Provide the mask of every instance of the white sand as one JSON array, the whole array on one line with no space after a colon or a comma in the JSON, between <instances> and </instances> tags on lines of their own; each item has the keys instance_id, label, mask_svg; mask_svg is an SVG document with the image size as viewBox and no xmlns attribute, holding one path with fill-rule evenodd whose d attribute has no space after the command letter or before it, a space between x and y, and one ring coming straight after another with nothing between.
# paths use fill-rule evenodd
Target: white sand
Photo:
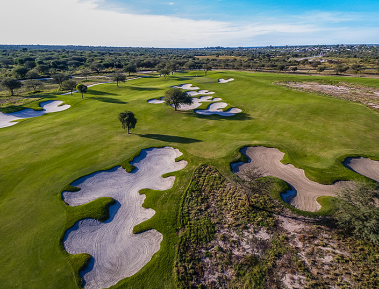
<instances>
[{"instance_id":1,"label":"white sand","mask_svg":"<svg viewBox=\"0 0 379 289\"><path fill-rule=\"evenodd\" d=\"M192 84L182 84L184 85L176 86L172 86L172 88L180 88L186 90L198 90L201 88L197 87L192 87Z\"/></svg>"},{"instance_id":2,"label":"white sand","mask_svg":"<svg viewBox=\"0 0 379 289\"><path fill-rule=\"evenodd\" d=\"M177 109L180 110L191 110L195 109L201 105L203 101L204 102L216 102L222 100L221 98L214 98L207 96L203 96L199 98L192 98L192 102L193 101L191 105L182 105ZM174 107L174 105L171 105L171 107Z\"/></svg>"},{"instance_id":3,"label":"white sand","mask_svg":"<svg viewBox=\"0 0 379 289\"><path fill-rule=\"evenodd\" d=\"M199 90L197 91L192 91L186 92L187 95L191 96L204 95L208 95L213 94L216 92L212 92L207 90Z\"/></svg>"},{"instance_id":4,"label":"white sand","mask_svg":"<svg viewBox=\"0 0 379 289\"><path fill-rule=\"evenodd\" d=\"M367 158L359 157L357 158L348 158L344 161L344 165L348 168L360 174L379 182L379 161L375 161Z\"/></svg>"},{"instance_id":5,"label":"white sand","mask_svg":"<svg viewBox=\"0 0 379 289\"><path fill-rule=\"evenodd\" d=\"M0 128L8 127L16 124L19 122L13 122L21 119L37 117L43 115L47 113L50 113L62 111L67 109L71 106L69 105L64 105L58 106L64 102L62 101L55 101L51 100L49 101L41 102L40 105L43 109L44 110L38 111L31 109L25 109L20 111L7 114L0 112Z\"/></svg>"},{"instance_id":6,"label":"white sand","mask_svg":"<svg viewBox=\"0 0 379 289\"><path fill-rule=\"evenodd\" d=\"M284 154L276 148L256 147L248 147L241 150L242 154L243 153L251 159L250 163L234 166L234 171L240 176L244 173L242 172L252 166L260 168L264 173L265 176L273 176L281 179L287 182L293 188L293 192L289 194L287 198L283 198L286 202L299 209L314 212L322 208L316 200L319 196L335 196L337 191L350 182L338 182L332 185L323 185L312 181L307 178L303 170L297 168L290 164L283 164L279 161L283 158Z\"/></svg>"},{"instance_id":7,"label":"white sand","mask_svg":"<svg viewBox=\"0 0 379 289\"><path fill-rule=\"evenodd\" d=\"M229 79L224 80L226 79L218 79L218 83L225 83L235 80L233 78L229 78Z\"/></svg>"},{"instance_id":8,"label":"white sand","mask_svg":"<svg viewBox=\"0 0 379 289\"><path fill-rule=\"evenodd\" d=\"M151 99L147 101L148 103L155 104L161 104L165 102L163 99L165 98L163 97L159 98L161 99Z\"/></svg>"},{"instance_id":9,"label":"white sand","mask_svg":"<svg viewBox=\"0 0 379 289\"><path fill-rule=\"evenodd\" d=\"M196 114L207 115L217 114L221 116L232 116L238 113L242 112L242 110L237 108L231 108L227 111L223 111L221 110L227 106L227 103L221 102L217 102L219 103L214 103L210 104L208 108L205 110L195 110Z\"/></svg>"},{"instance_id":10,"label":"white sand","mask_svg":"<svg viewBox=\"0 0 379 289\"><path fill-rule=\"evenodd\" d=\"M187 165L186 161L175 162L176 158L183 154L179 150L171 147L144 149L131 163L137 168L131 173L127 173L120 167L116 167L110 170L97 172L77 180L72 185L81 188L79 192L63 192L62 196L65 202L72 206L76 206L87 203L101 197L113 197L118 203L110 208L110 219L103 223L97 221L93 219L85 219L77 222L73 228L67 230L63 243L66 250L69 254L88 253L93 257L89 265L81 274L85 288L106 288L114 285L121 280L136 273L151 260L152 256L158 251L163 238L162 234L155 230L151 230L137 234L133 234L133 228L144 221L150 219L156 212L151 209L146 209L142 207L146 195L139 195L140 190L146 188L157 190L168 190L174 185L175 177L161 178L163 174L180 170Z\"/></svg>"}]
</instances>

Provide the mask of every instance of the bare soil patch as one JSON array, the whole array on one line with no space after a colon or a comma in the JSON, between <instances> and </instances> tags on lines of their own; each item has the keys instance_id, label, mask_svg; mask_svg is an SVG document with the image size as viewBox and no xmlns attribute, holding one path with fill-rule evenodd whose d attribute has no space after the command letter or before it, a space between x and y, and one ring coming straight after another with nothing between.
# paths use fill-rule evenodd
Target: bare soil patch
<instances>
[{"instance_id":1,"label":"bare soil patch","mask_svg":"<svg viewBox=\"0 0 379 289\"><path fill-rule=\"evenodd\" d=\"M371 88L357 85L357 84L346 83L328 84L316 82L280 82L279 84L287 87L294 88L301 91L321 93L330 96L347 100L356 102L360 102L374 109L379 110L379 89Z\"/></svg>"}]
</instances>

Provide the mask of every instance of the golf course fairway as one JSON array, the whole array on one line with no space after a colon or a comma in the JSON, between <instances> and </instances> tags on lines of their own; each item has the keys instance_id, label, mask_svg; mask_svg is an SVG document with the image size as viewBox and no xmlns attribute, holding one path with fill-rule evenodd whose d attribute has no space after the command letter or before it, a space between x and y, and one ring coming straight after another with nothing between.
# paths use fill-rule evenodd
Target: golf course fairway
<instances>
[{"instance_id":1,"label":"golf course fairway","mask_svg":"<svg viewBox=\"0 0 379 289\"><path fill-rule=\"evenodd\" d=\"M83 100L80 94L66 95L50 94L40 101L61 100L71 108L67 110L38 117L21 120L19 124L0 129L0 258L2 265L0 272L0 283L2 288L79 288L81 280L78 271L88 260L87 255L69 255L64 249L62 242L65 231L81 219L94 218L104 221L100 213L104 208L108 209L111 199L98 199L86 204L70 207L62 199L61 193L74 181L84 176L120 165L131 171L130 161L144 148L174 147L184 154L179 158L189 163L183 170L172 172L162 177L175 176L175 184L167 191L151 190L141 190L146 196L143 206L155 210L155 216L133 228L135 233L153 229L164 235L159 250L139 272L117 283L111 288L175 288L173 264L178 236L178 212L181 199L195 169L202 164L212 164L225 176L233 176L229 164L239 158L241 148L248 146L262 146L276 148L285 153L282 163L289 163L305 172L307 179L323 184L331 184L338 180L354 180L365 178L344 166L343 161L348 157L365 157L379 161L379 113L363 104L294 90L273 83L286 80L297 81L322 79L349 82L367 86L379 87L378 79L361 78L301 76L269 73L223 72L211 71L205 76L195 76L197 72L177 73L166 78L153 75L119 84L112 83L99 85L89 88ZM160 99L170 87L189 83L200 89L215 92L212 97L222 99L228 106L222 109L239 108L243 112L227 117L216 115L198 115L193 110L176 111L170 106L148 104L148 99ZM116 116L126 110L132 111L139 122L129 135L122 128ZM205 102L195 109L207 109L209 102ZM235 79L227 83L219 84L218 79ZM38 108L38 103L33 103L22 108Z\"/></svg>"}]
</instances>

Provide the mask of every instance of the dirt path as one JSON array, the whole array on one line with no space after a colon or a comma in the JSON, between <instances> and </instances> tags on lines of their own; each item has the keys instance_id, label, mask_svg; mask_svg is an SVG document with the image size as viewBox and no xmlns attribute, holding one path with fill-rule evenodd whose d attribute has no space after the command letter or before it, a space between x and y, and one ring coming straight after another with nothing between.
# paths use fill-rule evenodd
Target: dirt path
<instances>
[{"instance_id":1,"label":"dirt path","mask_svg":"<svg viewBox=\"0 0 379 289\"><path fill-rule=\"evenodd\" d=\"M137 234L133 234L133 227L153 217L155 211L151 209L144 209L142 205L146 196L138 194L140 190L146 188L156 190L168 190L174 185L175 177L162 178L163 174L180 170L187 165L186 161L175 162L176 158L183 154L179 150L171 147L144 149L131 163L137 168L131 173L127 173L120 167L116 167L110 170L97 172L77 180L72 185L81 188L79 192L63 192L63 200L71 206L76 206L87 203L101 197L112 197L118 202L110 208L110 217L106 222L102 223L92 219L85 219L78 222L66 232L63 244L69 254L88 253L93 257L89 265L81 274L84 281L84 287L92 289L108 288L123 279L132 276L151 260L152 256L158 251L163 238L162 234L155 230L151 230Z\"/></svg>"}]
</instances>

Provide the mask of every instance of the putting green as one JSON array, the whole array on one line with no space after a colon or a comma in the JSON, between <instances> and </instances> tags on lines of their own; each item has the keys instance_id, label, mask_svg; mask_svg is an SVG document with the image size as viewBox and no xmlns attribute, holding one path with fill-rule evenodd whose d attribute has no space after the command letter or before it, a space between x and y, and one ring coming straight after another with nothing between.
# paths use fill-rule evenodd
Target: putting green
<instances>
[{"instance_id":1,"label":"putting green","mask_svg":"<svg viewBox=\"0 0 379 289\"><path fill-rule=\"evenodd\" d=\"M91 210L97 203L69 210L60 197L60 192L64 186L78 178L98 170L110 168L131 157L144 148L164 146L173 146L181 150L189 164L183 171L174 173L176 180L174 187L167 191L146 191L147 198L144 205L157 211L154 217L135 228L135 232L153 228L164 235L161 248L147 265L137 274L118 283L114 288L174 288L173 265L176 241L177 213L181 197L194 169L201 163L212 163L224 174L231 174L229 163L239 155L239 148L250 145L262 145L277 148L286 153L284 160L305 171L308 178L326 184L339 179L347 180L361 177L341 164L345 156L363 156L379 159L379 113L361 104L297 91L275 85L273 81L314 79L318 78L347 81L372 86L379 86L379 82L374 79L298 76L290 76L278 74L223 72L208 72L207 77L196 77L195 73L177 74L166 78L162 77L143 78L120 84L119 88L114 84L99 85L89 89L83 100L79 94L62 96L57 94L43 100L61 100L72 106L69 110L21 121L18 125L0 129L0 257L2 264L0 275L1 286L5 288L77 288L74 272L61 244L61 237L68 223L89 215ZM199 88L215 92L214 97L219 97L231 107L239 107L244 111L232 117L208 116L197 115L194 111L177 111L164 105L150 105L146 100L161 97L167 88L185 83L191 83ZM125 110L133 111L138 121L136 128L130 136L122 129L116 115ZM218 84L219 78L236 80L223 84ZM205 109L208 104L204 103L198 109Z\"/></svg>"}]
</instances>

